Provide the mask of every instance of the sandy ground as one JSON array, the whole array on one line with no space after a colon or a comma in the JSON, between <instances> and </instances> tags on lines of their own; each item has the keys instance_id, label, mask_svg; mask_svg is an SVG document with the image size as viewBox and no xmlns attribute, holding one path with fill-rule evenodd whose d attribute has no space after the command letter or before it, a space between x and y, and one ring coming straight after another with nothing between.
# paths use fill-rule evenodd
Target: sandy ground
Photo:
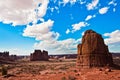
<instances>
[{"instance_id":1,"label":"sandy ground","mask_svg":"<svg viewBox=\"0 0 120 80\"><path fill-rule=\"evenodd\" d=\"M8 68L8 76L4 76L0 75L0 80L120 80L120 70L114 69L113 69L109 72L108 70L107 72L105 68L97 69L99 68L85 69L77 69L76 66L76 60L71 59L67 59L62 61L57 60L43 61L37 61L33 62L27 61L20 61L16 63L12 64L7 64Z\"/></svg>"}]
</instances>

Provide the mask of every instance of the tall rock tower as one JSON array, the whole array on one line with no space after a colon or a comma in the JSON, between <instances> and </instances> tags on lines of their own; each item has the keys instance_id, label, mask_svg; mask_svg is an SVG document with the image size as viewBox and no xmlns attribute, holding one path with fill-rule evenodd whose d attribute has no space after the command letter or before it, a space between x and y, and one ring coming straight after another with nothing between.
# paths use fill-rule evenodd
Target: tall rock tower
<instances>
[{"instance_id":1,"label":"tall rock tower","mask_svg":"<svg viewBox=\"0 0 120 80\"><path fill-rule=\"evenodd\" d=\"M113 54L109 53L108 48L109 47L104 44L104 41L101 35L92 30L87 30L82 38L82 42L80 45L79 43L77 47L78 49L77 64L79 68L85 68L98 67L102 67L107 65L111 66L113 63L112 55Z\"/></svg>"}]
</instances>

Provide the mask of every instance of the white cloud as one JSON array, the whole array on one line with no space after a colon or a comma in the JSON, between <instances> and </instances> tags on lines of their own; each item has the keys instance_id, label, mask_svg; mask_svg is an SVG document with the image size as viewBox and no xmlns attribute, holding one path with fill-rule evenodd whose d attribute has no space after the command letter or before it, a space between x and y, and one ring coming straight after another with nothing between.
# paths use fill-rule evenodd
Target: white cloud
<instances>
[{"instance_id":1,"label":"white cloud","mask_svg":"<svg viewBox=\"0 0 120 80\"><path fill-rule=\"evenodd\" d=\"M99 8L99 13L102 14L104 14L108 12L109 7L104 7L100 9Z\"/></svg>"},{"instance_id":2,"label":"white cloud","mask_svg":"<svg viewBox=\"0 0 120 80\"><path fill-rule=\"evenodd\" d=\"M56 1L58 0L53 0L54 3L58 2Z\"/></svg>"},{"instance_id":3,"label":"white cloud","mask_svg":"<svg viewBox=\"0 0 120 80\"><path fill-rule=\"evenodd\" d=\"M107 4L109 5L113 5L114 6L113 11L114 13L116 10L115 6L117 6L116 0L112 0Z\"/></svg>"},{"instance_id":4,"label":"white cloud","mask_svg":"<svg viewBox=\"0 0 120 80\"><path fill-rule=\"evenodd\" d=\"M48 40L57 39L59 37L59 33L52 31L51 30L51 29L53 25L54 21L50 20L48 20L48 21L40 23L41 24L35 24L31 26L29 25L27 25L26 29L24 31L23 36L32 37L36 39L37 40Z\"/></svg>"},{"instance_id":5,"label":"white cloud","mask_svg":"<svg viewBox=\"0 0 120 80\"><path fill-rule=\"evenodd\" d=\"M42 49L49 50L50 55L51 53L54 54L61 54L72 53L76 53L78 43L80 43L81 39L76 40L72 38L68 38L70 39L62 40L58 40L60 41L54 40L46 41L42 41L38 43L35 43L34 46L36 49Z\"/></svg>"},{"instance_id":6,"label":"white cloud","mask_svg":"<svg viewBox=\"0 0 120 80\"><path fill-rule=\"evenodd\" d=\"M109 49L110 52L114 52L119 53L120 51L120 43L113 43L115 44L110 44L108 45Z\"/></svg>"},{"instance_id":7,"label":"white cloud","mask_svg":"<svg viewBox=\"0 0 120 80\"><path fill-rule=\"evenodd\" d=\"M44 19L42 18L38 19L42 22L44 22Z\"/></svg>"},{"instance_id":8,"label":"white cloud","mask_svg":"<svg viewBox=\"0 0 120 80\"><path fill-rule=\"evenodd\" d=\"M70 3L73 4L77 1L75 0L70 0Z\"/></svg>"},{"instance_id":9,"label":"white cloud","mask_svg":"<svg viewBox=\"0 0 120 80\"><path fill-rule=\"evenodd\" d=\"M117 3L115 1L117 0L112 0L107 4L110 5L117 6Z\"/></svg>"},{"instance_id":10,"label":"white cloud","mask_svg":"<svg viewBox=\"0 0 120 80\"><path fill-rule=\"evenodd\" d=\"M116 10L116 8L113 8L113 12L117 11Z\"/></svg>"},{"instance_id":11,"label":"white cloud","mask_svg":"<svg viewBox=\"0 0 120 80\"><path fill-rule=\"evenodd\" d=\"M86 21L90 20L92 17L92 15L88 15L85 20Z\"/></svg>"},{"instance_id":12,"label":"white cloud","mask_svg":"<svg viewBox=\"0 0 120 80\"><path fill-rule=\"evenodd\" d=\"M46 50L49 51L49 54L61 54L72 53L76 53L77 48L77 44L80 43L81 39L78 39L76 40L72 38L67 39L63 40L58 40L59 34L59 33L51 31L51 29L54 23L55 22L51 20L47 20L49 21L43 22L39 24L31 25L33 26L28 25L24 31L23 36L30 37L34 38L40 42L36 42L33 47L36 49Z\"/></svg>"},{"instance_id":13,"label":"white cloud","mask_svg":"<svg viewBox=\"0 0 120 80\"><path fill-rule=\"evenodd\" d=\"M66 34L69 34L70 32L70 30L68 28L66 31Z\"/></svg>"},{"instance_id":14,"label":"white cloud","mask_svg":"<svg viewBox=\"0 0 120 80\"><path fill-rule=\"evenodd\" d=\"M82 32L81 36L82 34L82 37L85 33L86 32Z\"/></svg>"},{"instance_id":15,"label":"white cloud","mask_svg":"<svg viewBox=\"0 0 120 80\"><path fill-rule=\"evenodd\" d=\"M1 10L0 16L0 20L1 22L9 24L12 23L13 26L20 25L25 25L31 22L36 22L33 20L35 20L40 17L40 18L44 16L46 13L47 8L49 1L50 0L0 0L0 12ZM36 9L37 11L37 12L35 11Z\"/></svg>"},{"instance_id":16,"label":"white cloud","mask_svg":"<svg viewBox=\"0 0 120 80\"><path fill-rule=\"evenodd\" d=\"M58 14L59 12L59 7L57 6L53 7L48 7L48 9L52 12L54 12L56 10Z\"/></svg>"},{"instance_id":17,"label":"white cloud","mask_svg":"<svg viewBox=\"0 0 120 80\"><path fill-rule=\"evenodd\" d=\"M57 11L58 14L60 12L58 6L55 6L55 8Z\"/></svg>"},{"instance_id":18,"label":"white cloud","mask_svg":"<svg viewBox=\"0 0 120 80\"><path fill-rule=\"evenodd\" d=\"M109 38L105 38L105 43L107 44L111 44L118 43L119 42L120 44L120 30L116 30L110 33L106 33L103 35Z\"/></svg>"},{"instance_id":19,"label":"white cloud","mask_svg":"<svg viewBox=\"0 0 120 80\"><path fill-rule=\"evenodd\" d=\"M68 3L70 0L63 0L64 4Z\"/></svg>"},{"instance_id":20,"label":"white cloud","mask_svg":"<svg viewBox=\"0 0 120 80\"><path fill-rule=\"evenodd\" d=\"M41 5L39 6L41 7L37 7L38 11L38 14L36 14L40 17L43 17L46 13L47 8L49 1L50 0L39 0L37 1L41 1ZM40 4L39 2L36 3L39 3Z\"/></svg>"},{"instance_id":21,"label":"white cloud","mask_svg":"<svg viewBox=\"0 0 120 80\"><path fill-rule=\"evenodd\" d=\"M89 25L87 22L78 22L80 23L73 24L72 27L73 27L72 30L73 33L76 31L80 30L82 27L85 27Z\"/></svg>"},{"instance_id":22,"label":"white cloud","mask_svg":"<svg viewBox=\"0 0 120 80\"><path fill-rule=\"evenodd\" d=\"M88 10L92 10L96 8L99 2L99 0L92 0L92 2L86 5Z\"/></svg>"},{"instance_id":23,"label":"white cloud","mask_svg":"<svg viewBox=\"0 0 120 80\"><path fill-rule=\"evenodd\" d=\"M86 3L86 1L80 0L80 3L81 5Z\"/></svg>"},{"instance_id":24,"label":"white cloud","mask_svg":"<svg viewBox=\"0 0 120 80\"><path fill-rule=\"evenodd\" d=\"M51 10L52 13L54 10L54 8L50 8Z\"/></svg>"},{"instance_id":25,"label":"white cloud","mask_svg":"<svg viewBox=\"0 0 120 80\"><path fill-rule=\"evenodd\" d=\"M12 55L18 55L16 56L21 55L30 55L31 51L31 49L22 48L24 49L16 48L0 48L1 53L2 52L7 51L9 51L9 54Z\"/></svg>"},{"instance_id":26,"label":"white cloud","mask_svg":"<svg viewBox=\"0 0 120 80\"><path fill-rule=\"evenodd\" d=\"M87 21L97 16L95 15L88 15L85 20L86 21Z\"/></svg>"},{"instance_id":27,"label":"white cloud","mask_svg":"<svg viewBox=\"0 0 120 80\"><path fill-rule=\"evenodd\" d=\"M55 8L57 11L59 9L56 5Z\"/></svg>"},{"instance_id":28,"label":"white cloud","mask_svg":"<svg viewBox=\"0 0 120 80\"><path fill-rule=\"evenodd\" d=\"M68 3L74 4L76 1L77 0L63 0L63 1L64 6Z\"/></svg>"}]
</instances>

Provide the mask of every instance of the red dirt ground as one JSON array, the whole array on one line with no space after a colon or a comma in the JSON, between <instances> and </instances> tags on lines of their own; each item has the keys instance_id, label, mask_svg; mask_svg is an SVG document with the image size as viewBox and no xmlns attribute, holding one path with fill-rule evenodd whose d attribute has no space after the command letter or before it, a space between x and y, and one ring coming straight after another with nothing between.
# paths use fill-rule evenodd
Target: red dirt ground
<instances>
[{"instance_id":1,"label":"red dirt ground","mask_svg":"<svg viewBox=\"0 0 120 80\"><path fill-rule=\"evenodd\" d=\"M51 61L45 62L45 61L29 62L31 61L25 62L19 62L16 64L7 64L8 68L8 74L9 75L5 76L0 75L0 80L120 80L120 70L117 70L113 69L109 72L108 70L107 72L105 68L101 68L101 70L97 68L87 69L82 69L80 70L76 69L76 64L75 60L65 60L63 61Z\"/></svg>"}]
</instances>

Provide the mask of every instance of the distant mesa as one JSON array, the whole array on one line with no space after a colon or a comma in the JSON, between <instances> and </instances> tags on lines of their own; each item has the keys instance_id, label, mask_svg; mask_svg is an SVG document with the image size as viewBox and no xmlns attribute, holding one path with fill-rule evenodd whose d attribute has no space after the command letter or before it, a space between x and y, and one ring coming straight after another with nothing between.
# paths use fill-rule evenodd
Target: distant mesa
<instances>
[{"instance_id":1,"label":"distant mesa","mask_svg":"<svg viewBox=\"0 0 120 80\"><path fill-rule=\"evenodd\" d=\"M32 52L30 56L30 61L48 61L49 57L48 55L48 51L42 50L44 51L39 50L35 50L33 54Z\"/></svg>"},{"instance_id":2,"label":"distant mesa","mask_svg":"<svg viewBox=\"0 0 120 80\"><path fill-rule=\"evenodd\" d=\"M0 58L9 58L9 52L5 51L7 52L0 52Z\"/></svg>"},{"instance_id":3,"label":"distant mesa","mask_svg":"<svg viewBox=\"0 0 120 80\"><path fill-rule=\"evenodd\" d=\"M103 39L101 35L92 30L87 30L83 36L82 39L82 43L80 44L78 44L77 49L78 49L77 52L78 50L77 54L78 52L77 59L77 64L79 67L80 68L85 68L98 67L102 67L107 65L112 66L113 64L112 54L110 52L109 54L108 46L106 46Z\"/></svg>"},{"instance_id":4,"label":"distant mesa","mask_svg":"<svg viewBox=\"0 0 120 80\"><path fill-rule=\"evenodd\" d=\"M4 62L7 61L13 61L17 60L17 56L15 55L9 55L9 52L7 51L3 52L0 52L0 61Z\"/></svg>"}]
</instances>

